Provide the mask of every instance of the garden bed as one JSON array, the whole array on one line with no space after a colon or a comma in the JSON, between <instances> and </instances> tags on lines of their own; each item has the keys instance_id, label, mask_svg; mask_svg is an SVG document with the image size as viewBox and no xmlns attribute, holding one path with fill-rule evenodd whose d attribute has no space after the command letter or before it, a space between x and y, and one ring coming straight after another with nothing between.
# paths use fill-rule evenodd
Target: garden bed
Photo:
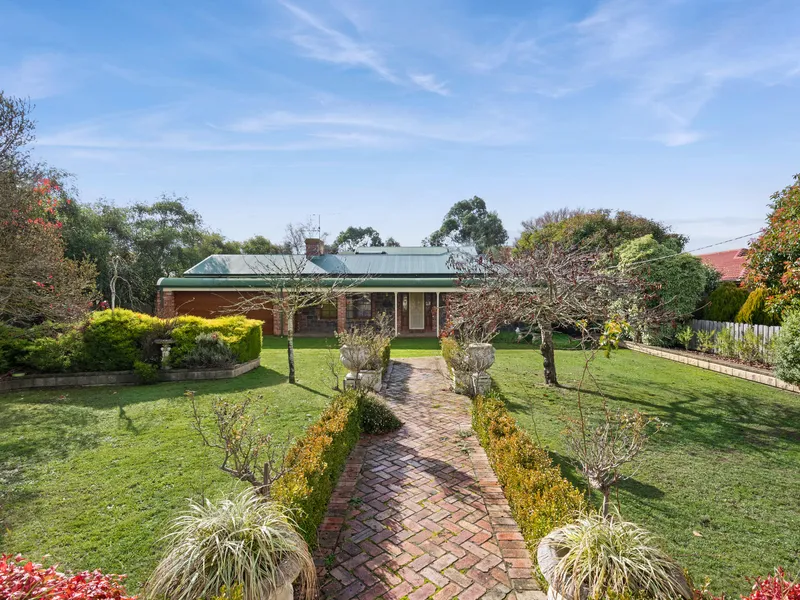
<instances>
[{"instance_id":1,"label":"garden bed","mask_svg":"<svg viewBox=\"0 0 800 600\"><path fill-rule=\"evenodd\" d=\"M141 376L131 369L121 371L73 373L33 374L0 379L0 392L30 389L72 387L106 386L123 385L134 385L142 383ZM171 369L158 371L158 381L165 382L224 379L236 377L253 370L260 366L260 357L250 361L227 368L183 369Z\"/></svg>"},{"instance_id":2,"label":"garden bed","mask_svg":"<svg viewBox=\"0 0 800 600\"><path fill-rule=\"evenodd\" d=\"M740 362L735 362L704 353L648 346L631 342L623 342L623 346L635 351L728 375L793 392L800 393L800 387L785 382L777 378L771 371Z\"/></svg>"}]
</instances>

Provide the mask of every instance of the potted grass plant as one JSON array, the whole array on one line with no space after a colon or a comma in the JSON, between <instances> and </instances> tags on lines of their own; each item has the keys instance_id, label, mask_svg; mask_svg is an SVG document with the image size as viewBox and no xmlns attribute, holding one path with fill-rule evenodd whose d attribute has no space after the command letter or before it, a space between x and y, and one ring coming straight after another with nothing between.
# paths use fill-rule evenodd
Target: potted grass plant
<instances>
[{"instance_id":1,"label":"potted grass plant","mask_svg":"<svg viewBox=\"0 0 800 600\"><path fill-rule=\"evenodd\" d=\"M619 516L606 516L596 513L583 516L575 522L555 530L541 540L537 550L537 562L549 585L548 596L549 600L585 600L597 598L618 597L650 598L656 600L692 599L693 594L691 585L680 566L670 557L656 546L650 534L636 524L622 520Z\"/></svg>"},{"instance_id":2,"label":"potted grass plant","mask_svg":"<svg viewBox=\"0 0 800 600\"><path fill-rule=\"evenodd\" d=\"M285 508L274 502L264 500L250 488L219 502L191 503L188 512L176 518L166 538L169 549L146 583L144 599L183 600L228 596L248 600L293 600L296 585L300 598L311 600L316 592L316 571L309 549Z\"/></svg>"}]
</instances>

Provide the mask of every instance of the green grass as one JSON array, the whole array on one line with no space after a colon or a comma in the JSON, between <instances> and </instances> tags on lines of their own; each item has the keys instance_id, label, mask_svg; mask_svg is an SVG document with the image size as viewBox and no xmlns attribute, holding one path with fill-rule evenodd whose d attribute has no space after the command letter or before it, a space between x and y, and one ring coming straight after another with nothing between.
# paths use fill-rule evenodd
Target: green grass
<instances>
[{"instance_id":1,"label":"green grass","mask_svg":"<svg viewBox=\"0 0 800 600\"><path fill-rule=\"evenodd\" d=\"M593 370L611 408L636 409L671 423L653 438L637 473L620 487L619 498L622 515L658 534L665 548L691 575L698 585L710 577L712 590L736 596L750 589L744 577L770 574L777 565L796 574L800 566L800 396L738 379L630 351L618 351L609 359L597 357ZM576 388L583 363L582 352L558 351L556 361L562 389L544 387L539 353L499 350L492 374L517 421L547 448L569 477L584 490L582 479L564 456L561 435L565 416L577 416ZM584 406L596 415L603 401L592 385L583 397Z\"/></svg>"},{"instance_id":2,"label":"green grass","mask_svg":"<svg viewBox=\"0 0 800 600\"><path fill-rule=\"evenodd\" d=\"M191 429L190 406L182 394L187 388L196 391L199 403L207 408L215 395L238 396L248 393L262 396L254 405L261 418L261 427L279 436L298 435L316 418L333 392L324 371L326 350L311 348L297 351L297 387L287 384L285 343L268 343L262 354L262 367L236 379L220 381L21 392L0 395L0 552L22 553L38 560L45 554L68 569L91 569L130 574L128 589L135 592L155 564L162 550L159 540L169 519L187 506L186 498L214 497L241 484L219 470L218 452L202 447L196 433Z\"/></svg>"}]
</instances>

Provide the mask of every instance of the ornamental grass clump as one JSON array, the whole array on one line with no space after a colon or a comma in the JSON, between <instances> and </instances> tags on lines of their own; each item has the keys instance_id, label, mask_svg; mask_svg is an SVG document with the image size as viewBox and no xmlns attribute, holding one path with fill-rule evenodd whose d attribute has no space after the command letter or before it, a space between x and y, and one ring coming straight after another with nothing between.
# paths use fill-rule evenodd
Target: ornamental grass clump
<instances>
[{"instance_id":1,"label":"ornamental grass clump","mask_svg":"<svg viewBox=\"0 0 800 600\"><path fill-rule=\"evenodd\" d=\"M561 557L553 572L550 583L562 595L569 598L639 597L660 600L690 599L694 593L681 567L670 557L654 544L651 534L636 524L625 521L618 517L605 517L600 514L590 514L555 531L547 538Z\"/></svg>"},{"instance_id":2,"label":"ornamental grass clump","mask_svg":"<svg viewBox=\"0 0 800 600\"><path fill-rule=\"evenodd\" d=\"M207 500L204 504L190 503L189 511L175 519L167 536L170 549L158 565L145 586L144 598L174 600L195 600L221 594L225 590L241 590L241 600L266 600L287 584L297 580L302 598L309 600L315 595L316 571L307 544L300 535L286 509L279 504L262 500L251 488L215 504Z\"/></svg>"}]
</instances>

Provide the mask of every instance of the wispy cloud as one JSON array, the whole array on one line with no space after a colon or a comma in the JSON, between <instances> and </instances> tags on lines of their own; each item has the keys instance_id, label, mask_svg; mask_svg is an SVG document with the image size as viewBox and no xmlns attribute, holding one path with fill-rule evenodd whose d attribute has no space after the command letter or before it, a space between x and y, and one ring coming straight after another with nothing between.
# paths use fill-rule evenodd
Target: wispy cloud
<instances>
[{"instance_id":1,"label":"wispy cloud","mask_svg":"<svg viewBox=\"0 0 800 600\"><path fill-rule=\"evenodd\" d=\"M325 62L355 67L363 67L372 71L387 81L398 84L401 80L389 69L381 55L373 48L327 25L323 20L294 4L285 1L280 3L296 17L297 21L304 26L302 30L290 34L289 39L305 52L306 56Z\"/></svg>"},{"instance_id":2,"label":"wispy cloud","mask_svg":"<svg viewBox=\"0 0 800 600\"><path fill-rule=\"evenodd\" d=\"M5 68L0 67L0 78L7 94L23 97L29 97L34 100L53 96L61 93L69 88L68 77L66 73L67 64L62 56L55 54L41 54L28 57L16 65Z\"/></svg>"},{"instance_id":3,"label":"wispy cloud","mask_svg":"<svg viewBox=\"0 0 800 600\"><path fill-rule=\"evenodd\" d=\"M435 75L431 74L414 73L409 75L411 81L424 90L444 96L450 95L450 92L445 83L438 80Z\"/></svg>"}]
</instances>

